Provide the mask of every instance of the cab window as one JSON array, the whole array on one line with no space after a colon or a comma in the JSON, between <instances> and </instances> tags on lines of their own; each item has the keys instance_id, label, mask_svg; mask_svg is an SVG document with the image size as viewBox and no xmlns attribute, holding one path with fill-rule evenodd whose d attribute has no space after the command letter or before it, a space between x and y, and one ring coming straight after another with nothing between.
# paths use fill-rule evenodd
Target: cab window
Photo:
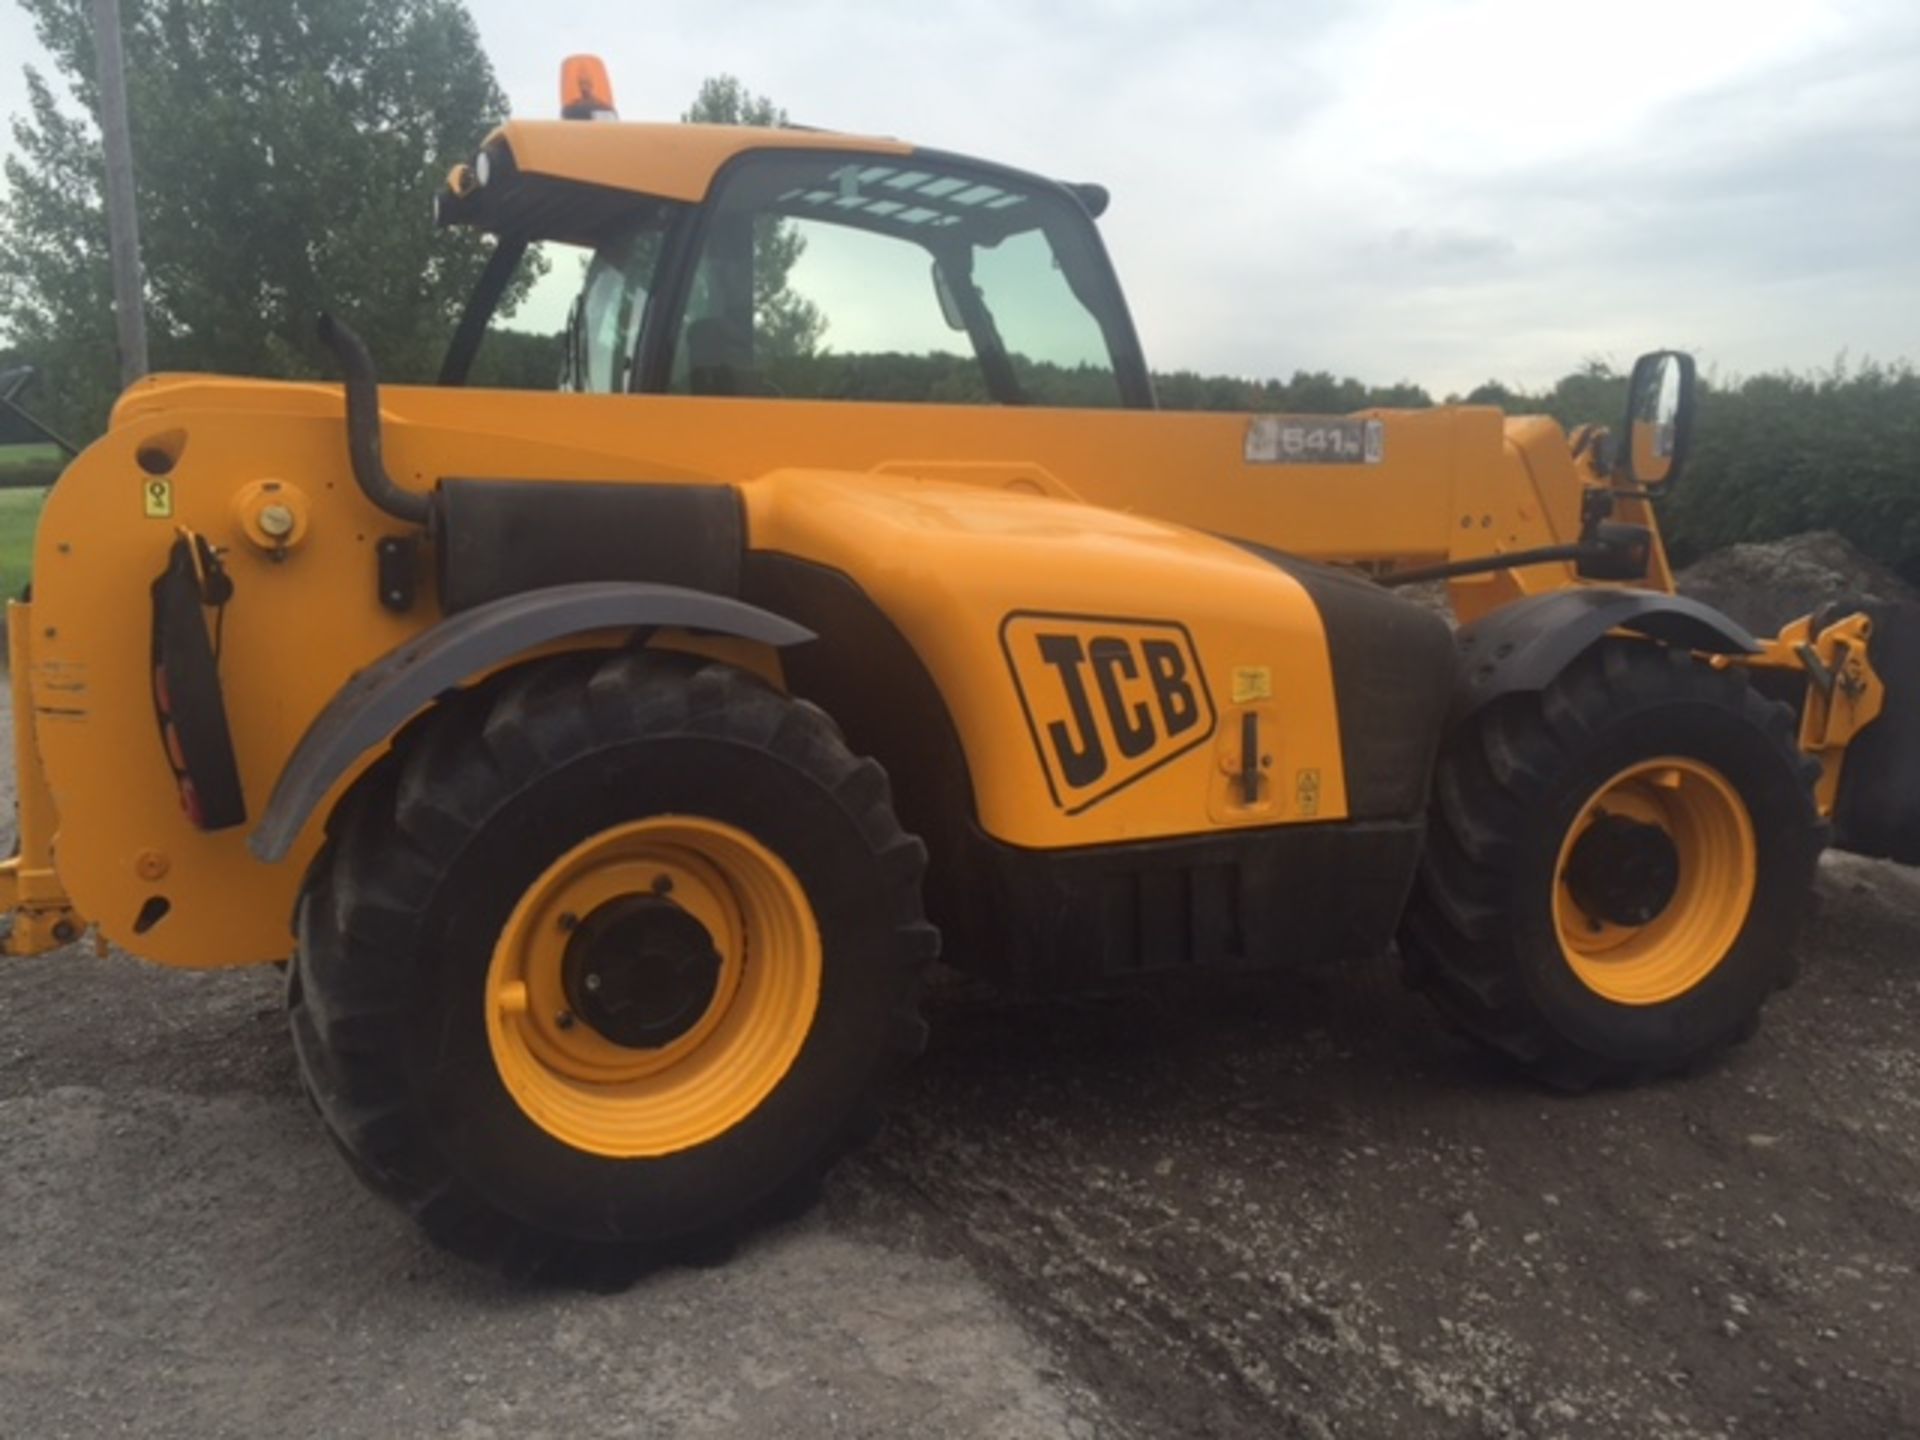
<instances>
[{"instance_id":1,"label":"cab window","mask_svg":"<svg viewBox=\"0 0 1920 1440\"><path fill-rule=\"evenodd\" d=\"M654 301L666 235L686 207L642 199L611 207L597 195L590 198L603 208L578 200L529 217L538 223L574 218L575 224L556 226L564 232L529 242L519 266L530 282L494 315L470 367L468 382L480 386L614 394L637 388L641 341Z\"/></svg>"},{"instance_id":2,"label":"cab window","mask_svg":"<svg viewBox=\"0 0 1920 1440\"><path fill-rule=\"evenodd\" d=\"M906 160L885 164L838 155L755 156L729 171L708 219L674 343L669 388L677 393L920 402L1112 406L1123 404L1113 341L1126 332L1117 293L1097 251L1087 214L1066 194L998 174Z\"/></svg>"}]
</instances>

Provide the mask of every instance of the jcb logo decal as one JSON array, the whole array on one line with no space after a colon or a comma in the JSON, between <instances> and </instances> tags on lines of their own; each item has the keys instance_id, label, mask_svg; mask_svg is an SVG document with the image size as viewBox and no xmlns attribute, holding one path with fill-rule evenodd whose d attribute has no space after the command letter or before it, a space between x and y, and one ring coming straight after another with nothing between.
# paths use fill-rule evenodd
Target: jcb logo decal
<instances>
[{"instance_id":1,"label":"jcb logo decal","mask_svg":"<svg viewBox=\"0 0 1920 1440\"><path fill-rule=\"evenodd\" d=\"M1190 634L1177 623L1071 615L1015 613L1002 622L1002 642L1054 802L1073 815L1210 738L1215 725L1215 711Z\"/></svg>"}]
</instances>

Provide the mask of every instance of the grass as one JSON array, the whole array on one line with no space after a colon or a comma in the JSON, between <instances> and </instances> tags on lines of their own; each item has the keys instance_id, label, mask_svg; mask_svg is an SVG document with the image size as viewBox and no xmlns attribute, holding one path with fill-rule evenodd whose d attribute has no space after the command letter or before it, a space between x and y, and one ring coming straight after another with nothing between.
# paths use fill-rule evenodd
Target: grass
<instances>
[{"instance_id":1,"label":"grass","mask_svg":"<svg viewBox=\"0 0 1920 1440\"><path fill-rule=\"evenodd\" d=\"M50 484L62 466L62 453L58 447L44 443L0 443L0 486L43 485Z\"/></svg>"},{"instance_id":2,"label":"grass","mask_svg":"<svg viewBox=\"0 0 1920 1440\"><path fill-rule=\"evenodd\" d=\"M46 491L37 489L0 489L0 599L17 598L30 577L34 534Z\"/></svg>"}]
</instances>

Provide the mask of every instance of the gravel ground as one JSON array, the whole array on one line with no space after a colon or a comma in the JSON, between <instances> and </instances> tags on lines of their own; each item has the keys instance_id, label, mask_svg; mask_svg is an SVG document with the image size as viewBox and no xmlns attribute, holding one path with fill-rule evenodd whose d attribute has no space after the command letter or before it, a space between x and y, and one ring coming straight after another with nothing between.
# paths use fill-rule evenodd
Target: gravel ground
<instances>
[{"instance_id":1,"label":"gravel ground","mask_svg":"<svg viewBox=\"0 0 1920 1440\"><path fill-rule=\"evenodd\" d=\"M0 1434L26 1436L998 1436L1879 1436L1920 1432L1920 952L1920 873L1835 855L1825 862L1800 985L1777 1000L1758 1039L1702 1075L1638 1091L1562 1099L1517 1081L1441 1030L1381 964L1283 976L1253 995L1024 1007L951 986L934 999L934 1042L881 1141L837 1172L812 1215L751 1241L725 1266L658 1273L613 1296L514 1288L438 1256L349 1177L299 1096L273 971L177 974L80 949L0 965Z\"/></svg>"}]
</instances>

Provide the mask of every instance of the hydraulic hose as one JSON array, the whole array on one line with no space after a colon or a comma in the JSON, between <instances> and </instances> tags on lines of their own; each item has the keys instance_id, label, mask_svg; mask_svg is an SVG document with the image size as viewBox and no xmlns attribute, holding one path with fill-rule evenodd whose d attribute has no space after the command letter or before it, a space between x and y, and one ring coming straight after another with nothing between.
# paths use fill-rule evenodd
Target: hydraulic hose
<instances>
[{"instance_id":1,"label":"hydraulic hose","mask_svg":"<svg viewBox=\"0 0 1920 1440\"><path fill-rule=\"evenodd\" d=\"M382 460L377 376L366 345L350 328L323 311L317 325L319 340L333 352L343 371L349 452L354 476L363 493L378 509L409 523L422 526L428 525L432 509L429 495L407 490L394 482Z\"/></svg>"},{"instance_id":2,"label":"hydraulic hose","mask_svg":"<svg viewBox=\"0 0 1920 1440\"><path fill-rule=\"evenodd\" d=\"M1390 572L1375 577L1377 584L1387 588L1517 568L1544 563L1588 560L1602 553L1597 547L1581 544L1562 544L1512 552L1482 558Z\"/></svg>"}]
</instances>

